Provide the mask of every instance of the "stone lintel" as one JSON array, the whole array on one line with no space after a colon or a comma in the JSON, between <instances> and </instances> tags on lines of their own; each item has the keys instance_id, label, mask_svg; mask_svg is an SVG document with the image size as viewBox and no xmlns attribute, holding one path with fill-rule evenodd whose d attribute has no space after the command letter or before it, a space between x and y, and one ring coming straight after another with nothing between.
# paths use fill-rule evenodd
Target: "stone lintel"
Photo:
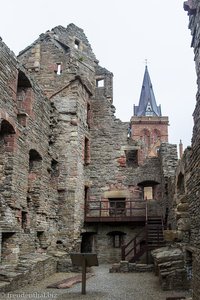
<instances>
[{"instance_id":1,"label":"stone lintel","mask_svg":"<svg viewBox=\"0 0 200 300\"><path fill-rule=\"evenodd\" d=\"M139 146L125 145L127 146L122 146L121 149L123 151L139 150L141 147Z\"/></svg>"},{"instance_id":2,"label":"stone lintel","mask_svg":"<svg viewBox=\"0 0 200 300\"><path fill-rule=\"evenodd\" d=\"M106 198L130 198L130 192L127 190L115 190L111 191L108 191L104 192L103 197Z\"/></svg>"}]
</instances>

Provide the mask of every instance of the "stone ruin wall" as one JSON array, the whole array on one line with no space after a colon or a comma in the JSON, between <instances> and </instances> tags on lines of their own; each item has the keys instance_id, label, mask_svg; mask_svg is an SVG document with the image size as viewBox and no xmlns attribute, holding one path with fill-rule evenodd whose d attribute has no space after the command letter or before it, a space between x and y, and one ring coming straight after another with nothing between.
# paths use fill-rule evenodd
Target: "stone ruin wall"
<instances>
[{"instance_id":1,"label":"stone ruin wall","mask_svg":"<svg viewBox=\"0 0 200 300\"><path fill-rule=\"evenodd\" d=\"M14 56L2 41L0 47L1 54L0 64L3 66L0 73L1 81L0 89L1 99L0 107L1 125L0 140L1 138L0 169L1 203L1 229L2 261L16 263L18 260L18 255L26 254L36 250L42 251L48 247L52 247L56 244L57 236L57 215L58 207L55 201L57 194L54 186L50 184L52 179L51 166L52 156L48 154L49 144L48 136L50 132L50 106L48 101L37 85L31 79L24 68L19 64ZM43 233L48 231L48 237Z\"/></svg>"},{"instance_id":2,"label":"stone ruin wall","mask_svg":"<svg viewBox=\"0 0 200 300\"><path fill-rule=\"evenodd\" d=\"M175 174L174 173L170 179L164 180L167 188L168 198L168 208L169 212L168 217L168 226L171 230L170 235L170 242L174 241L176 246L184 253L185 269L187 276L185 279L191 281L192 296L194 300L199 300L200 290L199 284L200 280L199 276L200 272L200 220L199 216L200 212L199 202L200 178L200 125L199 121L200 109L200 53L199 55L200 31L199 23L200 17L200 5L199 1L193 0L184 1L184 9L188 12L189 18L189 28L191 31L192 37L192 41L191 45L194 49L194 58L196 67L197 79L197 87L198 89L196 97L197 100L195 109L193 114L194 122L192 141L191 147L188 147L185 151L182 157L178 162Z\"/></svg>"},{"instance_id":3,"label":"stone ruin wall","mask_svg":"<svg viewBox=\"0 0 200 300\"><path fill-rule=\"evenodd\" d=\"M59 168L58 190L59 206L59 220L58 225L60 241L64 245L64 249L72 250L74 245L74 250L80 251L80 244L81 240L80 235L83 226L84 216L85 186L89 186L89 180L86 171L87 166L90 161L90 146L91 140L90 133L90 129L92 117L91 108L91 97L95 88L95 67L97 63L96 59L82 29L71 24L66 28L59 26L43 34L29 47L19 54L19 59L26 67L48 96L52 106L56 109L57 116L52 115L52 120L55 124L52 134L51 153L57 156ZM58 65L60 65L60 70L58 73ZM87 139L87 147L85 142ZM85 155L89 156L86 159Z\"/></svg>"},{"instance_id":4,"label":"stone ruin wall","mask_svg":"<svg viewBox=\"0 0 200 300\"><path fill-rule=\"evenodd\" d=\"M191 45L194 49L194 57L196 69L197 77L197 85L196 106L193 114L194 122L191 154L190 163L188 167L187 194L189 204L190 222L191 220L190 231L190 244L192 253L193 275L193 294L194 300L199 299L200 291L200 284L199 286L200 278L200 229L199 231L200 225L200 208L199 204L200 196L200 134L200 123L199 119L200 113L200 46L200 2L196 0L184 2L184 8L188 11L189 19L189 28L191 31L192 37L192 41Z\"/></svg>"}]
</instances>

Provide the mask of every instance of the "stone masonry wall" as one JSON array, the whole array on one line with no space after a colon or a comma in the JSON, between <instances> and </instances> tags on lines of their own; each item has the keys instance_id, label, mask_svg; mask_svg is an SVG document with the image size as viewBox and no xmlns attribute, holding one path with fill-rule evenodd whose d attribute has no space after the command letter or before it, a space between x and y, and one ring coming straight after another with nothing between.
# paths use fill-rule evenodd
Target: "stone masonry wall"
<instances>
[{"instance_id":1,"label":"stone masonry wall","mask_svg":"<svg viewBox=\"0 0 200 300\"><path fill-rule=\"evenodd\" d=\"M195 0L191 1L184 1L184 8L188 11L189 19L189 27L191 31L192 37L192 41L191 45L194 49L194 57L196 69L197 77L197 85L196 106L193 114L194 122L191 154L190 163L188 167L187 195L189 203L189 208L191 227L190 245L195 248L193 255L193 299L195 300L199 299L200 292L199 277L200 261L199 257L200 249L200 217L199 219L200 211L199 201L200 197L200 134L200 46L199 48L200 42L200 2Z\"/></svg>"},{"instance_id":2,"label":"stone masonry wall","mask_svg":"<svg viewBox=\"0 0 200 300\"><path fill-rule=\"evenodd\" d=\"M34 77L48 96L51 103L56 109L57 113L56 119L53 115L52 119L56 124L53 132L51 146L51 153L57 154L57 159L59 171L58 183L57 187L59 196L58 210L59 220L58 224L59 230L59 242L63 244L63 249L80 251L80 235L84 220L85 185L89 180L85 173L85 169L89 163L90 159L90 127L90 98L95 87L95 68L97 61L82 29L71 24L66 28L59 26L43 34L29 47L20 53L19 58L22 63L28 68Z\"/></svg>"},{"instance_id":3,"label":"stone masonry wall","mask_svg":"<svg viewBox=\"0 0 200 300\"><path fill-rule=\"evenodd\" d=\"M168 198L171 196L170 192L170 188L169 186L171 177L172 178L174 178L177 165L178 158L177 155L177 149L176 145L174 145L166 143L162 143L160 148L159 155L161 163L162 177L162 204L161 202L163 217L165 218L167 217L169 209L169 202L171 202L172 201Z\"/></svg>"},{"instance_id":4,"label":"stone masonry wall","mask_svg":"<svg viewBox=\"0 0 200 300\"><path fill-rule=\"evenodd\" d=\"M57 210L57 205L55 201L57 197L57 191L50 185L51 175L48 170L51 170L51 163L52 157L48 154L50 127L50 104L38 86L32 79L3 42L0 42L0 63L2 67L0 73L0 93L1 97L0 106L1 127L0 138L1 142L0 157L0 190L1 206L0 210L1 216L1 254L2 262L16 263L20 255L55 246L57 239L57 218L56 214ZM37 242L38 236L38 232L44 232L48 233L48 238L43 239L43 245ZM31 157L31 153L35 155Z\"/></svg>"}]
</instances>

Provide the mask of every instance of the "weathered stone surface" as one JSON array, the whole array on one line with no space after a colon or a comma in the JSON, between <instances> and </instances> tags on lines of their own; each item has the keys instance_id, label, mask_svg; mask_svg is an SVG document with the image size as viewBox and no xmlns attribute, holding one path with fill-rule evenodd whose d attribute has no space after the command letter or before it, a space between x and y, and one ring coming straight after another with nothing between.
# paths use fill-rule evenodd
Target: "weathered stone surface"
<instances>
[{"instance_id":1,"label":"weathered stone surface","mask_svg":"<svg viewBox=\"0 0 200 300\"><path fill-rule=\"evenodd\" d=\"M185 267L184 254L183 250L182 250L178 248L169 247L165 247L167 248L163 248L157 249L152 251L152 255L154 260L155 266L155 273L159 276L159 280L162 288L164 290L181 290L188 289L189 287L189 282L187 278L187 275Z\"/></svg>"},{"instance_id":2,"label":"weathered stone surface","mask_svg":"<svg viewBox=\"0 0 200 300\"><path fill-rule=\"evenodd\" d=\"M152 272L154 268L154 265L150 264L146 265L148 264L131 263L127 261L121 261L120 263L116 263L112 265L112 266L109 270L110 273L119 273L136 272Z\"/></svg>"}]
</instances>

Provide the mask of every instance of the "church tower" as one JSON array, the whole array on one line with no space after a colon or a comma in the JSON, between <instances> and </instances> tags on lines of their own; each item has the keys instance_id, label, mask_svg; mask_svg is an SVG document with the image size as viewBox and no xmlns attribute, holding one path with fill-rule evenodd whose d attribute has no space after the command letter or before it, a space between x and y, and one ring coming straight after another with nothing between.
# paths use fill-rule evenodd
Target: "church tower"
<instances>
[{"instance_id":1,"label":"church tower","mask_svg":"<svg viewBox=\"0 0 200 300\"><path fill-rule=\"evenodd\" d=\"M134 114L131 120L131 137L133 141L138 141L141 146L140 162L141 161L148 157L156 157L161 143L164 142L168 142L168 117L162 115L161 110L161 106L157 105L152 85L147 66L146 65L144 75L140 97L138 106L134 105Z\"/></svg>"}]
</instances>

